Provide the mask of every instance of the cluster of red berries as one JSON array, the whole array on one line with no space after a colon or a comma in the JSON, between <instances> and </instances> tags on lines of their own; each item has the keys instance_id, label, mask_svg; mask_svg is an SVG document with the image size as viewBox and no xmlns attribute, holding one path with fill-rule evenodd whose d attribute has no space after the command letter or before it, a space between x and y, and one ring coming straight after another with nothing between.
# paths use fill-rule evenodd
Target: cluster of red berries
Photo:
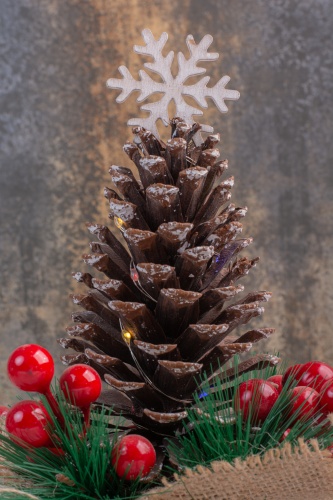
<instances>
[{"instance_id":1,"label":"cluster of red berries","mask_svg":"<svg viewBox=\"0 0 333 500\"><path fill-rule=\"evenodd\" d=\"M246 421L250 418L253 423L259 423L265 420L278 399L283 387L286 386L290 401L287 417L291 420L294 415L296 420L301 418L306 420L312 417L318 412L325 416L333 412L333 368L325 363L317 361L311 361L307 363L295 365L287 369L284 375L275 375L270 377L266 380L260 379L251 379L240 384L235 395L235 409L242 412L242 417ZM283 440L291 430L288 429L283 436Z\"/></svg>"},{"instance_id":2,"label":"cluster of red berries","mask_svg":"<svg viewBox=\"0 0 333 500\"><path fill-rule=\"evenodd\" d=\"M23 391L36 392L45 396L52 410L60 425L64 427L64 417L50 388L54 373L54 362L52 356L44 347L34 344L26 344L16 348L9 358L7 368L9 378L13 384ZM0 415L6 417L6 429L13 440L22 446L38 447L46 447L55 453L61 456L61 444L55 448L55 439L51 416L43 404L33 400L25 400L19 402L10 408L0 406ZM78 364L68 367L62 374L59 381L60 388L69 403L81 409L84 417L83 436L89 426L91 404L99 397L102 387L100 376L92 367L82 364ZM131 480L147 475L155 464L156 456L153 445L144 436L130 435L122 438L112 451L111 461L118 475Z\"/></svg>"},{"instance_id":3,"label":"cluster of red berries","mask_svg":"<svg viewBox=\"0 0 333 500\"><path fill-rule=\"evenodd\" d=\"M34 344L25 344L14 350L8 360L7 369L9 378L13 384L21 390L43 394L46 398L54 414L62 426L65 422L57 402L51 391L50 387L54 373L54 362L52 356L44 347ZM33 400L23 400L6 410L6 428L9 434L21 445L25 444L34 447L54 447L53 439L52 418L43 404ZM67 368L60 378L60 387L66 398L70 403L80 408L83 412L86 426L89 425L90 404L97 399L101 391L101 380L97 372L89 366L83 365L75 365Z\"/></svg>"}]
</instances>

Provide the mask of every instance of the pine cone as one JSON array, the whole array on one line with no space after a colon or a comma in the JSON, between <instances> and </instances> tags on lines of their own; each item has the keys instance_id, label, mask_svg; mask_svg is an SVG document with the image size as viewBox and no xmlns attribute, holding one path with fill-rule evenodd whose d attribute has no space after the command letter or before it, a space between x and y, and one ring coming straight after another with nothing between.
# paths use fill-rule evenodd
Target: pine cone
<instances>
[{"instance_id":1,"label":"pine cone","mask_svg":"<svg viewBox=\"0 0 333 500\"><path fill-rule=\"evenodd\" d=\"M257 263L258 259L239 258L238 254L252 242L252 238L239 238L242 228L241 220L248 210L229 204L234 178L220 179L228 167L227 160L219 161L218 135L211 135L197 148L192 138L201 127L197 124L190 126L177 117L171 120L171 139L165 144L144 128L133 128L134 142L125 144L124 149L139 171L140 181L136 180L130 169L113 165L110 169L111 178L121 196L108 187L104 191L110 205L110 215L121 232L126 244L122 244L106 226L88 223L88 230L100 240L91 244L91 253L83 256L85 262L107 276L106 280L97 279L86 273L77 273L73 276L88 287L88 294L72 296L75 303L83 307L86 311L73 313L74 325L67 328L68 337L58 340L63 347L75 349L79 354L62 356L65 364L88 363L96 369L111 389L102 393L100 401L110 405L140 426L164 435L174 432L186 414L186 407L193 402L193 393L199 389L200 377L205 371L209 376L234 377L233 369L221 369L234 355L248 352L254 343L274 333L270 328L251 330L239 337L229 335L238 327L263 312L262 302L267 302L272 294L265 291L252 292L229 305L231 300L245 288L237 283ZM261 355L240 363L239 372L278 362L276 357Z\"/></svg>"}]
</instances>

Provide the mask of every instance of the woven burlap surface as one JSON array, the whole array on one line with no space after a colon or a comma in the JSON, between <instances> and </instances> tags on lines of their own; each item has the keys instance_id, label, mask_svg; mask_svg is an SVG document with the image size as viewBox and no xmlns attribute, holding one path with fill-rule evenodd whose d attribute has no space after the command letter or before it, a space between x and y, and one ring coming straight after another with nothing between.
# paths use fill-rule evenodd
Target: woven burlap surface
<instances>
[{"instance_id":1,"label":"woven burlap surface","mask_svg":"<svg viewBox=\"0 0 333 500\"><path fill-rule=\"evenodd\" d=\"M253 500L333 500L333 459L329 453L321 452L316 441L311 442L311 447L300 440L298 447L292 450L290 444L286 444L282 449L273 449L266 452L262 457L253 456L243 461L237 459L232 465L222 461L212 463L212 470L199 466L196 471L187 470L181 477L177 477L174 483L165 483L164 487L151 491L149 495L143 496L140 500Z\"/></svg>"}]
</instances>

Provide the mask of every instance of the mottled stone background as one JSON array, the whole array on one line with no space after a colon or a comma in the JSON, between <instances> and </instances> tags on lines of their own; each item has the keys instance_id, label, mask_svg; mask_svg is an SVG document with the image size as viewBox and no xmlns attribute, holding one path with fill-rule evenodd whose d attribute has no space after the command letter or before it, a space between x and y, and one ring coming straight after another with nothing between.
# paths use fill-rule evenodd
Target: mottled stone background
<instances>
[{"instance_id":1,"label":"mottled stone background","mask_svg":"<svg viewBox=\"0 0 333 500\"><path fill-rule=\"evenodd\" d=\"M104 84L108 77L117 75L117 66L124 64L137 71L143 61L131 51L133 44L141 44L140 32L147 26L157 35L168 30L173 51L184 50L186 33L192 33L197 40L208 32L214 36L213 50L223 54L219 62L207 66L214 82L223 74L231 75L230 87L241 91L241 101L230 103L228 115L220 115L211 105L206 117L222 135L223 155L230 160L230 171L236 178L234 202L250 207L245 234L254 236L255 243L249 253L261 255L261 263L243 284L273 291L274 296L259 324L276 327L278 333L261 349L278 350L291 360L305 361L311 357L333 362L332 322L333 318L333 255L332 234L333 80L333 0L168 0L0 0L0 121L1 161L0 206L1 303L0 308L2 402L13 400L16 392L5 379L6 359L13 348L22 342L39 342L50 348L57 358L61 352L55 340L61 335L73 309L68 294L75 288L70 272L86 268L79 259L89 243L84 221L107 222L107 205L102 193L103 186L109 182L107 170L111 163L129 165L120 145L131 135L125 123L138 110L134 97L122 105L115 105L116 92L107 90Z\"/></svg>"}]
</instances>

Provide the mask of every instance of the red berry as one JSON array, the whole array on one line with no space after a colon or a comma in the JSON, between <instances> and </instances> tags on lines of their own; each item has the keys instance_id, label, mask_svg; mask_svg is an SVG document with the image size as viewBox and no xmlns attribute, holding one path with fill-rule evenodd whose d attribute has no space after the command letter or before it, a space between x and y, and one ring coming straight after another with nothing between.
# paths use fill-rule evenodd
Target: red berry
<instances>
[{"instance_id":1,"label":"red berry","mask_svg":"<svg viewBox=\"0 0 333 500\"><path fill-rule=\"evenodd\" d=\"M280 443L284 441L287 437L291 431L291 428L289 428L285 430L281 437L279 441Z\"/></svg>"},{"instance_id":2,"label":"red berry","mask_svg":"<svg viewBox=\"0 0 333 500\"><path fill-rule=\"evenodd\" d=\"M44 393L48 390L54 374L54 362L50 353L42 346L34 344L26 344L15 349L9 358L7 367L9 379L10 379L12 383L22 390L35 392Z\"/></svg>"},{"instance_id":3,"label":"red berry","mask_svg":"<svg viewBox=\"0 0 333 500\"><path fill-rule=\"evenodd\" d=\"M235 407L236 411L242 411L243 420L248 420L250 414L252 421L264 421L278 398L279 394L276 388L266 381L261 379L251 379L240 384L235 395Z\"/></svg>"},{"instance_id":4,"label":"red berry","mask_svg":"<svg viewBox=\"0 0 333 500\"><path fill-rule=\"evenodd\" d=\"M0 406L0 417L3 416L3 417L6 416L9 410L9 408L5 406Z\"/></svg>"},{"instance_id":5,"label":"red berry","mask_svg":"<svg viewBox=\"0 0 333 500\"><path fill-rule=\"evenodd\" d=\"M140 476L143 477L147 476L155 464L156 460L156 452L151 442L143 436L132 434L134 435L128 435L122 438L113 449L111 457L111 462L114 467L118 477L127 479L128 480L134 480Z\"/></svg>"},{"instance_id":6,"label":"red berry","mask_svg":"<svg viewBox=\"0 0 333 500\"><path fill-rule=\"evenodd\" d=\"M297 385L311 387L320 392L324 387L328 381L333 379L333 368L327 364L322 362L316 361L310 361L302 366L300 370L300 376Z\"/></svg>"},{"instance_id":7,"label":"red berry","mask_svg":"<svg viewBox=\"0 0 333 500\"><path fill-rule=\"evenodd\" d=\"M298 419L302 418L304 419L308 419L314 415L318 407L319 397L320 399L319 393L315 389L308 387L298 386L290 391L291 400L289 413L288 418L298 412L296 418Z\"/></svg>"},{"instance_id":8,"label":"red berry","mask_svg":"<svg viewBox=\"0 0 333 500\"><path fill-rule=\"evenodd\" d=\"M99 397L102 387L101 379L96 370L89 366L84 364L78 364L69 367L64 371L60 378L60 387L68 401L81 408L86 408Z\"/></svg>"},{"instance_id":9,"label":"red berry","mask_svg":"<svg viewBox=\"0 0 333 500\"><path fill-rule=\"evenodd\" d=\"M50 452L57 456L65 456L65 453L63 449L62 448L54 447L50 447L48 448Z\"/></svg>"},{"instance_id":10,"label":"red berry","mask_svg":"<svg viewBox=\"0 0 333 500\"><path fill-rule=\"evenodd\" d=\"M319 404L320 406L321 411L326 415L330 413L333 413L333 379L332 381L327 384L329 385L325 385L324 391L322 392Z\"/></svg>"},{"instance_id":11,"label":"red berry","mask_svg":"<svg viewBox=\"0 0 333 500\"><path fill-rule=\"evenodd\" d=\"M293 380L300 378L300 370L303 365L301 364L297 364L288 368L283 376L282 381L282 385L285 385L287 382L288 381L289 386L292 379Z\"/></svg>"},{"instance_id":12,"label":"red berry","mask_svg":"<svg viewBox=\"0 0 333 500\"><path fill-rule=\"evenodd\" d=\"M31 446L36 447L48 447L53 445L52 441L50 437L49 430L51 423L51 419L43 404L30 400L21 401L10 408L6 417L6 428L8 433Z\"/></svg>"},{"instance_id":13,"label":"red berry","mask_svg":"<svg viewBox=\"0 0 333 500\"><path fill-rule=\"evenodd\" d=\"M277 387L276 388L280 394L281 390L282 392L282 375L275 375L268 378L267 381L268 382L275 384L276 384Z\"/></svg>"}]
</instances>

